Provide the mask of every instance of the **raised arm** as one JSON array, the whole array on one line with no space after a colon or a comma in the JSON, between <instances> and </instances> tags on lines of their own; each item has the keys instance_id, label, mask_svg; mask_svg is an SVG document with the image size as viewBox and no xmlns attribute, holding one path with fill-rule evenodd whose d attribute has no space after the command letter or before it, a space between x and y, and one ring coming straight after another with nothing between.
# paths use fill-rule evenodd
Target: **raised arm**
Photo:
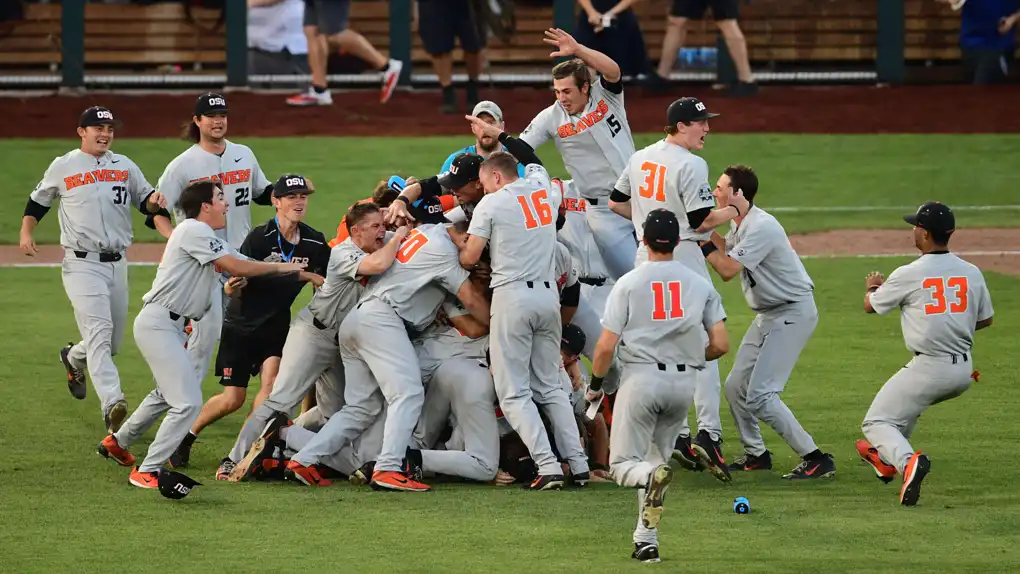
<instances>
[{"instance_id":1,"label":"raised arm","mask_svg":"<svg viewBox=\"0 0 1020 574\"><path fill-rule=\"evenodd\" d=\"M596 71L609 83L617 83L621 77L621 71L619 66L613 59L601 52L581 45L566 31L557 28L547 30L543 41L558 48L549 55L554 58L575 56L579 58Z\"/></svg>"}]
</instances>

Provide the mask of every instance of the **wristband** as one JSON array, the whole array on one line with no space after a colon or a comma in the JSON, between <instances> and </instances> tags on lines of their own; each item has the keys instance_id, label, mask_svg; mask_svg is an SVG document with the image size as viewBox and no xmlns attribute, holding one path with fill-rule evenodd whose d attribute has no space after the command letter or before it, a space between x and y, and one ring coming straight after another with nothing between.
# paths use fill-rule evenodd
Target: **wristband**
<instances>
[{"instance_id":1,"label":"wristband","mask_svg":"<svg viewBox=\"0 0 1020 574\"><path fill-rule=\"evenodd\" d=\"M407 197L402 195L398 195L398 197L394 200L402 200L409 208L410 204L410 200Z\"/></svg>"},{"instance_id":2,"label":"wristband","mask_svg":"<svg viewBox=\"0 0 1020 574\"><path fill-rule=\"evenodd\" d=\"M706 258L712 253L718 250L718 248L713 241L707 241L702 243L700 247L704 257Z\"/></svg>"},{"instance_id":3,"label":"wristband","mask_svg":"<svg viewBox=\"0 0 1020 574\"><path fill-rule=\"evenodd\" d=\"M736 206L731 204L730 207L732 207L736 210L738 218L741 214L739 208Z\"/></svg>"},{"instance_id":4,"label":"wristband","mask_svg":"<svg viewBox=\"0 0 1020 574\"><path fill-rule=\"evenodd\" d=\"M589 389L596 392L600 391L602 386L603 380L604 377L600 376L594 376L593 374L589 385Z\"/></svg>"}]
</instances>

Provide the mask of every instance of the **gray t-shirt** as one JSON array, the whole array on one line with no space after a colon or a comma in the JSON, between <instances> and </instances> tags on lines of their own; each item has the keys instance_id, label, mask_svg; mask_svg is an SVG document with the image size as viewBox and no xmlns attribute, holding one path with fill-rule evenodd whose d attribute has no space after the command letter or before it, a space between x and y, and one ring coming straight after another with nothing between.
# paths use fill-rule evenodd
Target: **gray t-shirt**
<instances>
[{"instance_id":1,"label":"gray t-shirt","mask_svg":"<svg viewBox=\"0 0 1020 574\"><path fill-rule=\"evenodd\" d=\"M51 207L54 200L59 198L58 213L61 245L69 249L93 252L123 252L133 241L131 208L140 209L154 190L136 164L125 156L108 151L98 158L80 150L74 150L53 160L29 198L46 207Z\"/></svg>"},{"instance_id":2,"label":"gray t-shirt","mask_svg":"<svg viewBox=\"0 0 1020 574\"><path fill-rule=\"evenodd\" d=\"M981 271L975 266L951 253L924 255L892 272L885 283L870 296L871 305L878 314L885 314L895 308L901 309L901 326L906 347L912 352L930 355L963 354L971 351L977 322L993 317L993 310L989 292Z\"/></svg>"},{"instance_id":3,"label":"gray t-shirt","mask_svg":"<svg viewBox=\"0 0 1020 574\"><path fill-rule=\"evenodd\" d=\"M728 255L740 263L744 268L741 272L741 283L744 296L752 310L760 312L788 303L812 299L813 283L798 255L794 250L784 229L774 216L754 205L738 226L731 221L731 230L725 238Z\"/></svg>"},{"instance_id":4,"label":"gray t-shirt","mask_svg":"<svg viewBox=\"0 0 1020 574\"><path fill-rule=\"evenodd\" d=\"M682 364L697 368L705 366L705 331L726 318L719 294L710 283L678 261L648 261L620 278L610 293L602 321L603 327L620 336L618 351L619 360L624 363L649 363Z\"/></svg>"},{"instance_id":5,"label":"gray t-shirt","mask_svg":"<svg viewBox=\"0 0 1020 574\"><path fill-rule=\"evenodd\" d=\"M361 261L368 255L348 238L332 248L323 285L315 291L308 307L313 316L329 329L337 329L349 312L362 296L367 282L367 278L359 278L357 272Z\"/></svg>"},{"instance_id":6,"label":"gray t-shirt","mask_svg":"<svg viewBox=\"0 0 1020 574\"><path fill-rule=\"evenodd\" d=\"M143 297L143 303L160 305L171 311L195 320L201 319L210 308L213 301L213 292L220 285L219 274L214 270L213 261L227 254L241 257L217 236L209 225L194 219L184 219L173 231L167 242L151 288Z\"/></svg>"}]
</instances>

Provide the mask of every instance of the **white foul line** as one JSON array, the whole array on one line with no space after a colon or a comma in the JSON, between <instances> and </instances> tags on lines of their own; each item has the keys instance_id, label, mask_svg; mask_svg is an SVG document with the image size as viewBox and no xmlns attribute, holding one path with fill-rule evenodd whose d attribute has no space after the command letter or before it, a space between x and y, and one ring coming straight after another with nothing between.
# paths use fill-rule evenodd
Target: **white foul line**
<instances>
[{"instance_id":1,"label":"white foul line","mask_svg":"<svg viewBox=\"0 0 1020 574\"><path fill-rule=\"evenodd\" d=\"M917 210L917 206L778 206L774 207L765 207L766 211L782 213L834 212L858 212L881 211L902 211L906 213L912 213ZM972 205L950 206L955 211L981 211L1004 210L1020 210L1020 205L1010 204L1006 205Z\"/></svg>"}]
</instances>

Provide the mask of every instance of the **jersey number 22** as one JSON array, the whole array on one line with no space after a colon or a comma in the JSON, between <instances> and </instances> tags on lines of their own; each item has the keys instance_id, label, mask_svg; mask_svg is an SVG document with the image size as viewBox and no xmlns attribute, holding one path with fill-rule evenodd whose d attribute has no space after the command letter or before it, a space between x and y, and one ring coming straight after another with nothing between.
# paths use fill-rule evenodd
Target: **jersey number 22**
<instances>
[{"instance_id":1,"label":"jersey number 22","mask_svg":"<svg viewBox=\"0 0 1020 574\"><path fill-rule=\"evenodd\" d=\"M684 317L684 312L681 301L681 282L677 281L671 281L665 282L659 281L651 282L651 288L653 296L653 306L652 319L656 321L661 321L669 319L679 319Z\"/></svg>"}]
</instances>

